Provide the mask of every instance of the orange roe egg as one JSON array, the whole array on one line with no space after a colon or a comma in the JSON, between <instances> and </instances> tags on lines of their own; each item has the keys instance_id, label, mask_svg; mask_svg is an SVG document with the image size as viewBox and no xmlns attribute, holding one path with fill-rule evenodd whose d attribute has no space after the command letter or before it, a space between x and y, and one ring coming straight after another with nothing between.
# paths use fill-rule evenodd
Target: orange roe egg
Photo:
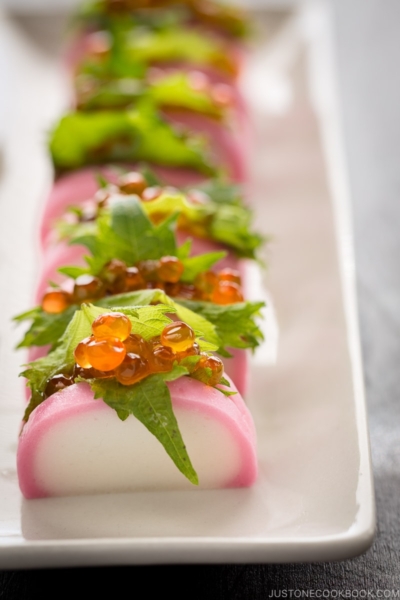
<instances>
[{"instance_id":1,"label":"orange roe egg","mask_svg":"<svg viewBox=\"0 0 400 600\"><path fill-rule=\"evenodd\" d=\"M115 375L116 379L123 385L133 385L148 375L150 371L148 363L138 355L133 353L128 353L125 357L123 361L116 370Z\"/></svg>"},{"instance_id":2,"label":"orange roe egg","mask_svg":"<svg viewBox=\"0 0 400 600\"><path fill-rule=\"evenodd\" d=\"M107 290L114 294L119 293L125 290L126 279L126 264L122 261L118 259L111 259L103 268L100 274L100 278L106 286Z\"/></svg>"},{"instance_id":3,"label":"orange roe egg","mask_svg":"<svg viewBox=\"0 0 400 600\"><path fill-rule=\"evenodd\" d=\"M117 338L111 338L93 339L86 345L86 355L92 367L101 371L111 371L117 368L123 361L126 355L126 349L123 343Z\"/></svg>"},{"instance_id":4,"label":"orange roe egg","mask_svg":"<svg viewBox=\"0 0 400 600\"><path fill-rule=\"evenodd\" d=\"M157 281L158 277L158 269L160 265L160 261L156 260L143 260L138 263L137 266L142 277L147 281Z\"/></svg>"},{"instance_id":5,"label":"orange roe egg","mask_svg":"<svg viewBox=\"0 0 400 600\"><path fill-rule=\"evenodd\" d=\"M180 279L184 271L184 266L178 258L174 256L165 256L160 259L160 263L157 272L160 279L164 282L173 283L177 283Z\"/></svg>"},{"instance_id":6,"label":"orange roe egg","mask_svg":"<svg viewBox=\"0 0 400 600\"><path fill-rule=\"evenodd\" d=\"M179 293L176 295L182 298L190 300L196 297L197 297L198 294L195 286L190 284L183 284L180 286Z\"/></svg>"},{"instance_id":7,"label":"orange roe egg","mask_svg":"<svg viewBox=\"0 0 400 600\"><path fill-rule=\"evenodd\" d=\"M165 290L166 294L172 297L176 297L179 296L180 288L181 290L181 285L178 283L166 283L165 288Z\"/></svg>"},{"instance_id":8,"label":"orange roe egg","mask_svg":"<svg viewBox=\"0 0 400 600\"><path fill-rule=\"evenodd\" d=\"M194 283L196 287L206 294L211 293L218 282L218 278L216 274L212 271L207 271L199 274L196 278Z\"/></svg>"},{"instance_id":9,"label":"orange roe egg","mask_svg":"<svg viewBox=\"0 0 400 600\"><path fill-rule=\"evenodd\" d=\"M163 282L157 281L155 282L150 282L147 284L147 288L150 289L159 289L163 291L165 291L165 285Z\"/></svg>"},{"instance_id":10,"label":"orange roe egg","mask_svg":"<svg viewBox=\"0 0 400 600\"><path fill-rule=\"evenodd\" d=\"M241 278L240 273L238 270L227 268L225 268L218 272L218 279L221 281L228 281L233 282L240 286L241 283Z\"/></svg>"},{"instance_id":11,"label":"orange roe egg","mask_svg":"<svg viewBox=\"0 0 400 600\"><path fill-rule=\"evenodd\" d=\"M146 357L146 358L150 355L151 351L151 345L141 336L137 334L130 334L124 342L125 347L128 353L136 354L142 357Z\"/></svg>"},{"instance_id":12,"label":"orange roe egg","mask_svg":"<svg viewBox=\"0 0 400 600\"><path fill-rule=\"evenodd\" d=\"M74 382L72 377L66 376L62 374L59 374L52 377L47 383L44 392L45 399L52 395L60 391L73 384Z\"/></svg>"},{"instance_id":13,"label":"orange roe egg","mask_svg":"<svg viewBox=\"0 0 400 600\"><path fill-rule=\"evenodd\" d=\"M91 364L87 355L87 347L89 343L93 340L93 336L90 336L81 341L77 346L74 352L75 361L78 365L84 369L91 368Z\"/></svg>"},{"instance_id":14,"label":"orange roe egg","mask_svg":"<svg viewBox=\"0 0 400 600\"><path fill-rule=\"evenodd\" d=\"M200 353L200 348L196 341L193 345L193 346L189 347L189 348L182 352L177 353L177 357L178 361L182 360L187 357L192 356L199 355Z\"/></svg>"},{"instance_id":15,"label":"orange roe egg","mask_svg":"<svg viewBox=\"0 0 400 600\"><path fill-rule=\"evenodd\" d=\"M81 377L87 379L101 379L110 378L114 376L114 371L107 371L109 372L100 371L91 367L89 368L82 368L77 363L74 367L73 378L77 377Z\"/></svg>"},{"instance_id":16,"label":"orange roe egg","mask_svg":"<svg viewBox=\"0 0 400 600\"><path fill-rule=\"evenodd\" d=\"M162 193L162 188L158 186L151 186L153 187L148 187L143 191L142 196L141 195L143 201L149 202L154 200L158 198Z\"/></svg>"},{"instance_id":17,"label":"orange roe egg","mask_svg":"<svg viewBox=\"0 0 400 600\"><path fill-rule=\"evenodd\" d=\"M104 294L104 287L102 282L99 278L89 275L82 275L76 279L73 292L73 298L74 302L79 303L94 299L101 298Z\"/></svg>"},{"instance_id":18,"label":"orange roe egg","mask_svg":"<svg viewBox=\"0 0 400 600\"><path fill-rule=\"evenodd\" d=\"M162 345L170 348L175 352L183 352L192 347L195 341L195 334L192 328L182 321L177 321L167 325L163 330L161 334L160 339Z\"/></svg>"},{"instance_id":19,"label":"orange roe egg","mask_svg":"<svg viewBox=\"0 0 400 600\"><path fill-rule=\"evenodd\" d=\"M151 357L151 367L154 372L167 372L172 369L174 360L176 360L176 356L171 348L164 346L159 343L153 347L153 351Z\"/></svg>"},{"instance_id":20,"label":"orange roe egg","mask_svg":"<svg viewBox=\"0 0 400 600\"><path fill-rule=\"evenodd\" d=\"M244 300L240 287L236 283L228 281L220 281L214 289L211 296L211 301L217 304L226 305L241 302Z\"/></svg>"},{"instance_id":21,"label":"orange roe egg","mask_svg":"<svg viewBox=\"0 0 400 600\"><path fill-rule=\"evenodd\" d=\"M212 355L210 356L204 354L200 360L197 364L192 376L197 379L208 385L213 386L217 385L220 381L223 375L224 371L224 367L222 361L217 357Z\"/></svg>"},{"instance_id":22,"label":"orange roe egg","mask_svg":"<svg viewBox=\"0 0 400 600\"><path fill-rule=\"evenodd\" d=\"M112 337L123 341L127 339L131 332L132 326L130 319L123 313L114 312L112 313L105 313L96 318L92 324L92 329L94 337L99 339L102 338L108 338Z\"/></svg>"},{"instance_id":23,"label":"orange roe egg","mask_svg":"<svg viewBox=\"0 0 400 600\"><path fill-rule=\"evenodd\" d=\"M126 269L125 276L125 291L133 291L145 288L145 282L137 267L130 267Z\"/></svg>"},{"instance_id":24,"label":"orange roe egg","mask_svg":"<svg viewBox=\"0 0 400 600\"><path fill-rule=\"evenodd\" d=\"M147 187L148 185L146 180L142 174L138 172L129 172L121 177L118 182L119 187L122 192L126 194L135 194L140 196Z\"/></svg>"},{"instance_id":25,"label":"orange roe egg","mask_svg":"<svg viewBox=\"0 0 400 600\"><path fill-rule=\"evenodd\" d=\"M72 300L71 294L61 289L57 290L51 289L44 294L42 301L42 309L46 312L52 314L57 314L62 312L67 309L70 304Z\"/></svg>"}]
</instances>

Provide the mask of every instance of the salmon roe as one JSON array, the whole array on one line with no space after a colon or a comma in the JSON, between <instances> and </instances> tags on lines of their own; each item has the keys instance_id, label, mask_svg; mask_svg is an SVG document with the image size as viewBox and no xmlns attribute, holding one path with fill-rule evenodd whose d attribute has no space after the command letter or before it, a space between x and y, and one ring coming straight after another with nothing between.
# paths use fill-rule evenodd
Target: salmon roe
<instances>
[{"instance_id":1,"label":"salmon roe","mask_svg":"<svg viewBox=\"0 0 400 600\"><path fill-rule=\"evenodd\" d=\"M149 364L138 355L133 353L127 353L122 363L118 367L115 372L116 379L123 385L133 385L145 377L150 373Z\"/></svg>"},{"instance_id":2,"label":"salmon roe","mask_svg":"<svg viewBox=\"0 0 400 600\"><path fill-rule=\"evenodd\" d=\"M157 273L161 281L169 283L177 283L180 279L184 271L184 266L178 258L174 256L165 256L160 259L158 268Z\"/></svg>"},{"instance_id":3,"label":"salmon roe","mask_svg":"<svg viewBox=\"0 0 400 600\"><path fill-rule=\"evenodd\" d=\"M81 275L76 279L73 292L73 300L75 303L79 303L100 298L104 295L104 286L102 281L97 277L89 275Z\"/></svg>"},{"instance_id":4,"label":"salmon roe","mask_svg":"<svg viewBox=\"0 0 400 600\"><path fill-rule=\"evenodd\" d=\"M217 285L214 289L211 296L211 301L221 305L226 305L241 302L243 302L244 299L239 285L233 282L229 281L219 281Z\"/></svg>"},{"instance_id":5,"label":"salmon roe","mask_svg":"<svg viewBox=\"0 0 400 600\"><path fill-rule=\"evenodd\" d=\"M218 272L218 279L221 281L228 281L233 282L240 286L241 284L241 277L239 271L234 269L229 268L225 268Z\"/></svg>"},{"instance_id":6,"label":"salmon roe","mask_svg":"<svg viewBox=\"0 0 400 600\"><path fill-rule=\"evenodd\" d=\"M151 343L149 343L141 336L137 334L130 334L128 338L123 342L127 350L127 353L137 354L140 356L147 358L151 355L151 350L152 348Z\"/></svg>"},{"instance_id":7,"label":"salmon roe","mask_svg":"<svg viewBox=\"0 0 400 600\"><path fill-rule=\"evenodd\" d=\"M194 345L195 337L194 330L185 323L181 321L177 321L167 325L162 332L160 339L162 345L170 348L175 352L184 352Z\"/></svg>"},{"instance_id":8,"label":"salmon roe","mask_svg":"<svg viewBox=\"0 0 400 600\"><path fill-rule=\"evenodd\" d=\"M116 338L124 342L129 336L131 332L132 326L130 319L122 313L114 312L113 313L103 314L96 318L92 325L93 336L98 339L101 338Z\"/></svg>"},{"instance_id":9,"label":"salmon roe","mask_svg":"<svg viewBox=\"0 0 400 600\"><path fill-rule=\"evenodd\" d=\"M162 345L158 339L157 342L154 346L153 351L151 357L151 365L155 372L167 372L172 369L173 363L176 359L175 354L171 348Z\"/></svg>"},{"instance_id":10,"label":"salmon roe","mask_svg":"<svg viewBox=\"0 0 400 600\"><path fill-rule=\"evenodd\" d=\"M125 276L125 285L126 291L133 291L141 289L145 286L145 282L137 267L130 267L126 269Z\"/></svg>"},{"instance_id":11,"label":"salmon roe","mask_svg":"<svg viewBox=\"0 0 400 600\"><path fill-rule=\"evenodd\" d=\"M120 384L128 386L133 385L149 375L156 373L170 372L173 366L188 357L200 355L198 362L194 364L186 364L191 376L209 385L216 385L221 379L223 372L223 363L217 358L201 352L192 328L185 323L180 321L172 322L165 326L160 336L147 340L137 334L131 332L131 320L123 314L110 312L101 314L92 324L93 334L80 342L75 349L74 355L76 363L71 374L59 374L48 380L45 390L45 398L72 384L78 376L84 379L94 379L115 378Z\"/></svg>"},{"instance_id":12,"label":"salmon roe","mask_svg":"<svg viewBox=\"0 0 400 600\"><path fill-rule=\"evenodd\" d=\"M96 339L93 335L86 344L86 356L91 366L96 369L102 371L112 371L121 364L125 357L126 353L126 349L123 343L117 338L104 338Z\"/></svg>"},{"instance_id":13,"label":"salmon roe","mask_svg":"<svg viewBox=\"0 0 400 600\"><path fill-rule=\"evenodd\" d=\"M85 369L91 368L92 366L89 360L87 353L87 347L92 338L90 336L81 341L77 346L74 352L75 362L81 367Z\"/></svg>"},{"instance_id":14,"label":"salmon roe","mask_svg":"<svg viewBox=\"0 0 400 600\"><path fill-rule=\"evenodd\" d=\"M196 277L195 281L195 285L205 294L211 293L218 282L218 278L216 274L212 271L207 271L202 273L201 273Z\"/></svg>"},{"instance_id":15,"label":"salmon roe","mask_svg":"<svg viewBox=\"0 0 400 600\"><path fill-rule=\"evenodd\" d=\"M148 184L146 180L142 174L138 172L129 172L121 177L118 182L119 187L122 192L126 194L135 194L140 196L148 186Z\"/></svg>"},{"instance_id":16,"label":"salmon roe","mask_svg":"<svg viewBox=\"0 0 400 600\"><path fill-rule=\"evenodd\" d=\"M49 289L44 295L42 301L42 309L46 312L52 314L57 314L62 312L68 308L72 301L72 296L67 292L63 290L59 289Z\"/></svg>"},{"instance_id":17,"label":"salmon roe","mask_svg":"<svg viewBox=\"0 0 400 600\"><path fill-rule=\"evenodd\" d=\"M44 397L46 398L68 387L74 383L72 376L68 376L61 374L59 374L54 376L48 381L44 391Z\"/></svg>"},{"instance_id":18,"label":"salmon roe","mask_svg":"<svg viewBox=\"0 0 400 600\"><path fill-rule=\"evenodd\" d=\"M197 364L192 376L197 379L208 385L213 386L217 385L220 382L224 372L224 367L222 361L218 357L211 355L204 354L200 359Z\"/></svg>"},{"instance_id":19,"label":"salmon roe","mask_svg":"<svg viewBox=\"0 0 400 600\"><path fill-rule=\"evenodd\" d=\"M104 266L98 277L83 275L76 279L72 295L62 289L51 289L44 296L42 302L42 308L45 312L57 314L65 310L71 304L78 304L85 302L95 301L107 295L112 295L147 289L160 289L166 292L169 296L190 300L211 301L217 304L226 305L244 301L241 289L241 280L239 271L227 268L223 269L219 272L207 271L198 275L193 283L180 282L185 270L184 263L175 256L165 256L158 260L154 259L139 261L135 266L127 267L126 263L118 259L113 259Z\"/></svg>"},{"instance_id":20,"label":"salmon roe","mask_svg":"<svg viewBox=\"0 0 400 600\"><path fill-rule=\"evenodd\" d=\"M124 262L118 259L112 259L102 269L100 274L100 278L105 286L107 291L116 294L124 291L126 286L126 272L127 268Z\"/></svg>"}]
</instances>

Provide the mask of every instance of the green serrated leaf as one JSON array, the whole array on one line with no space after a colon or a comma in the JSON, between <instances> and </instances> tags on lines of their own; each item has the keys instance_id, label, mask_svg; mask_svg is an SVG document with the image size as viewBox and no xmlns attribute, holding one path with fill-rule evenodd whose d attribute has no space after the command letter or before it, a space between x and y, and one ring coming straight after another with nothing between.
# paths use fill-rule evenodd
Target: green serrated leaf
<instances>
[{"instance_id":1,"label":"green serrated leaf","mask_svg":"<svg viewBox=\"0 0 400 600\"><path fill-rule=\"evenodd\" d=\"M189 257L191 252L192 244L193 243L192 239L188 238L177 250L176 256L181 260L183 260Z\"/></svg>"},{"instance_id":2,"label":"green serrated leaf","mask_svg":"<svg viewBox=\"0 0 400 600\"><path fill-rule=\"evenodd\" d=\"M196 188L204 192L211 198L214 203L224 205L245 206L243 199L243 189L237 184L233 184L220 178L210 178L206 182L196 186Z\"/></svg>"},{"instance_id":3,"label":"green serrated leaf","mask_svg":"<svg viewBox=\"0 0 400 600\"><path fill-rule=\"evenodd\" d=\"M214 325L216 333L222 342L217 352L223 356L229 356L225 348L248 348L255 349L263 339L263 335L261 330L257 324L257 319L261 318L261 309L265 306L265 302L245 302L227 305L220 305L209 302L201 302L179 299L179 304L188 308L193 312L203 317Z\"/></svg>"},{"instance_id":4,"label":"green serrated leaf","mask_svg":"<svg viewBox=\"0 0 400 600\"><path fill-rule=\"evenodd\" d=\"M17 348L36 346L44 346L48 345L53 346L57 345L72 318L75 311L75 307L70 307L61 313L57 314L49 314L42 310L40 306L32 311L32 315L26 318L33 320L22 341L18 344Z\"/></svg>"},{"instance_id":5,"label":"green serrated leaf","mask_svg":"<svg viewBox=\"0 0 400 600\"><path fill-rule=\"evenodd\" d=\"M137 291L124 293L105 297L97 301L96 300L96 305L108 308L117 307L132 307L151 304L153 301L157 301L161 297L160 294L162 294L161 290L155 289L145 289Z\"/></svg>"},{"instance_id":6,"label":"green serrated leaf","mask_svg":"<svg viewBox=\"0 0 400 600\"><path fill-rule=\"evenodd\" d=\"M190 283L194 281L199 274L208 270L220 260L222 260L228 253L224 251L219 252L213 252L186 258L182 260L184 267L184 272L181 279L184 282Z\"/></svg>"},{"instance_id":7,"label":"green serrated leaf","mask_svg":"<svg viewBox=\"0 0 400 600\"><path fill-rule=\"evenodd\" d=\"M37 306L17 315L13 317L13 321L20 322L24 321L25 320L29 320L34 319L41 311L41 306Z\"/></svg>"},{"instance_id":8,"label":"green serrated leaf","mask_svg":"<svg viewBox=\"0 0 400 600\"><path fill-rule=\"evenodd\" d=\"M62 274L72 278L72 279L76 279L82 275L88 273L90 269L86 268L77 266L65 266L67 267L62 267L58 269L58 272Z\"/></svg>"},{"instance_id":9,"label":"green serrated leaf","mask_svg":"<svg viewBox=\"0 0 400 600\"><path fill-rule=\"evenodd\" d=\"M143 160L166 166L176 166L193 168L205 173L215 172L209 160L204 140L195 135L177 133L167 122L162 120L149 104L138 106L136 110L118 111L109 110L103 111L69 113L62 118L52 132L49 146L55 167L62 170L75 169L90 164L106 164L110 162L125 162Z\"/></svg>"},{"instance_id":10,"label":"green serrated leaf","mask_svg":"<svg viewBox=\"0 0 400 600\"><path fill-rule=\"evenodd\" d=\"M63 335L57 348L46 356L30 363L27 369L19 375L27 378L27 384L31 389L32 395L24 416L24 421L28 420L30 414L43 400L43 394L48 380L55 375L59 373L67 373L71 372L74 364L74 351L79 342L91 334L91 321L84 310L80 310L75 312L73 317Z\"/></svg>"}]
</instances>

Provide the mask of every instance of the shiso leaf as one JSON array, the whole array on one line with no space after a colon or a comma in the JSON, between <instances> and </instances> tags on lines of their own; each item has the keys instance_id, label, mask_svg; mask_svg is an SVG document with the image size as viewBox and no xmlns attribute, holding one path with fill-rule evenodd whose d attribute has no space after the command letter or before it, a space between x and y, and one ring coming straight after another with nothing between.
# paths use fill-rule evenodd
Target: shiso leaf
<instances>
[{"instance_id":1,"label":"shiso leaf","mask_svg":"<svg viewBox=\"0 0 400 600\"><path fill-rule=\"evenodd\" d=\"M189 283L193 282L198 275L210 269L215 264L226 256L228 252L222 251L217 252L212 252L182 259L182 262L184 266L184 271L181 278L181 281Z\"/></svg>"},{"instance_id":2,"label":"shiso leaf","mask_svg":"<svg viewBox=\"0 0 400 600\"><path fill-rule=\"evenodd\" d=\"M91 273L96 276L110 259L117 258L129 265L136 265L140 260L158 259L164 256L176 256L180 254L185 269L182 279L186 282L192 282L198 274L209 268L226 255L226 252L213 252L192 257L186 256L188 247L184 244L184 249L181 253L176 245L175 235L176 221L179 215L173 212L160 225L154 225L146 214L142 203L138 197L134 195L130 196L116 195L113 199L108 212L100 215L91 231L84 234L73 237L69 243L87 247L91 255L86 257Z\"/></svg>"},{"instance_id":3,"label":"shiso leaf","mask_svg":"<svg viewBox=\"0 0 400 600\"><path fill-rule=\"evenodd\" d=\"M230 357L229 348L248 348L255 349L263 339L263 335L257 324L264 302L246 302L222 306L206 302L198 302L181 299L172 299L160 290L143 290L107 297L96 301L96 306L105 309L123 312L137 311L142 319L146 319L145 309L153 303L158 302L169 308L164 310L164 317L158 316L159 320L166 319L165 314L176 312L179 319L185 322L194 329L201 349L205 351L216 351L223 356ZM73 314L74 306L59 315L49 315L39 307L16 317L19 321L33 319L31 326L19 346L26 347L49 344L54 347L60 343L60 338ZM154 315L159 305L151 306L150 315Z\"/></svg>"},{"instance_id":4,"label":"shiso leaf","mask_svg":"<svg viewBox=\"0 0 400 600\"><path fill-rule=\"evenodd\" d=\"M211 201L206 204L195 204L189 200L186 194L182 193L172 194L165 190L160 196L151 202L141 203L142 210L151 218L154 214L168 221L172 214L184 219L193 226L194 236L197 230L200 237L206 235L209 239L223 244L234 250L237 256L254 259L259 248L265 240L262 235L252 230L253 215L251 210L239 198L236 186L228 186L219 182L219 180L214 180L214 186L199 186L199 189L214 190L210 195ZM57 226L61 239L83 239L96 233L96 223L72 223L65 221L60 221ZM183 256L182 252L179 248L179 256ZM226 198L226 203L221 199ZM123 196L120 201L127 197Z\"/></svg>"},{"instance_id":5,"label":"shiso leaf","mask_svg":"<svg viewBox=\"0 0 400 600\"><path fill-rule=\"evenodd\" d=\"M261 317L261 309L265 306L265 302L244 302L227 305L220 305L208 302L193 301L180 299L178 303L194 312L214 324L216 333L222 342L217 352L223 356L231 356L225 348L250 348L253 350L260 344L263 339L263 334L257 323L257 318Z\"/></svg>"},{"instance_id":6,"label":"shiso leaf","mask_svg":"<svg viewBox=\"0 0 400 600\"><path fill-rule=\"evenodd\" d=\"M192 168L209 175L215 171L210 162L204 140L198 136L179 133L159 116L150 105L146 105L135 110L121 111L106 110L91 113L78 112L66 114L58 123L51 134L49 146L55 168L62 170L76 169L89 164L102 164L115 161L119 162L144 160L160 165Z\"/></svg>"},{"instance_id":7,"label":"shiso leaf","mask_svg":"<svg viewBox=\"0 0 400 600\"><path fill-rule=\"evenodd\" d=\"M84 310L76 310L61 339L57 348L44 357L32 362L27 365L27 369L23 371L20 375L27 379L27 384L31 389L31 399L24 414L24 421L27 421L31 413L44 399L44 391L48 380L58 373L71 373L74 363L74 351L78 343L91 334L91 324L93 320L89 316Z\"/></svg>"},{"instance_id":8,"label":"shiso leaf","mask_svg":"<svg viewBox=\"0 0 400 600\"><path fill-rule=\"evenodd\" d=\"M64 333L67 327L74 315L76 307L71 306L61 313L57 314L49 314L44 311L39 305L33 309L14 318L15 321L32 320L29 330L25 334L22 340L16 348L21 348L35 346L56 345Z\"/></svg>"},{"instance_id":9,"label":"shiso leaf","mask_svg":"<svg viewBox=\"0 0 400 600\"><path fill-rule=\"evenodd\" d=\"M89 269L84 267L74 266L64 266L66 267L62 267L58 268L58 272L64 275L73 279L77 279L80 276L88 273Z\"/></svg>"}]
</instances>

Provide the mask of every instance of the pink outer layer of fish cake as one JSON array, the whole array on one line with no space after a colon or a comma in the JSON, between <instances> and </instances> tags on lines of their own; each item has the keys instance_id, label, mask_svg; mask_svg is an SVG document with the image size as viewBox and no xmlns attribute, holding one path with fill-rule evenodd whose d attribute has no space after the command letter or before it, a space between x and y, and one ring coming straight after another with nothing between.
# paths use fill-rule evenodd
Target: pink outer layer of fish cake
<instances>
[{"instance_id":1,"label":"pink outer layer of fish cake","mask_svg":"<svg viewBox=\"0 0 400 600\"><path fill-rule=\"evenodd\" d=\"M247 487L252 485L257 478L256 435L252 418L239 393L228 399L216 390L188 377L183 377L167 384L170 389L173 407L196 411L218 421L228 429L237 441L242 457L242 463L235 478L225 487ZM53 395L34 410L24 428L20 438L17 456L17 465L20 488L23 494L27 499L47 497L49 494L45 487L35 476L35 459L36 451L43 436L62 419L74 418L89 412L112 411L102 400L94 400L93 393L88 384L79 383Z\"/></svg>"}]
</instances>

